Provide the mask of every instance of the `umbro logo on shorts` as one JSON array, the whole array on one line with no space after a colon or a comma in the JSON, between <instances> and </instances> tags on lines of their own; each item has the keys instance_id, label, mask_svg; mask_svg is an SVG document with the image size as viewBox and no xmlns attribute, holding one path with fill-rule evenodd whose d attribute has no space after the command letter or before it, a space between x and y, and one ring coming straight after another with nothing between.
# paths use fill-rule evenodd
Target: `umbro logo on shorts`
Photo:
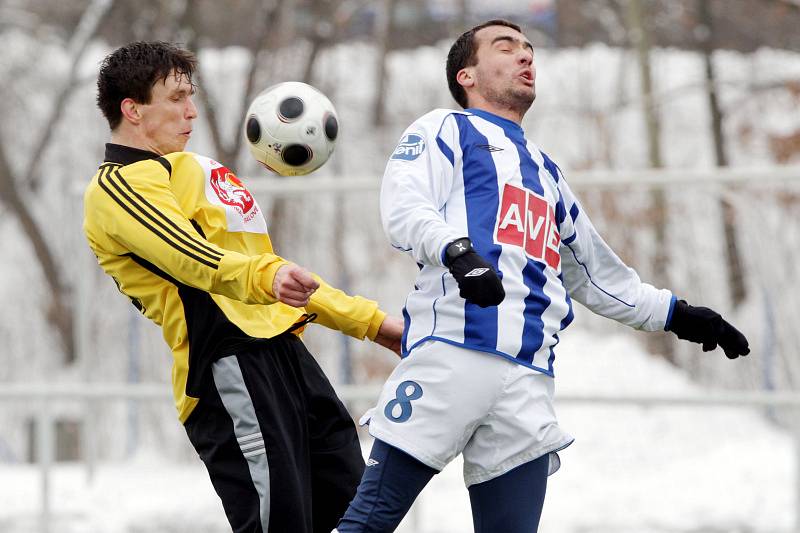
<instances>
[{"instance_id":1,"label":"umbro logo on shorts","mask_svg":"<svg viewBox=\"0 0 800 533\"><path fill-rule=\"evenodd\" d=\"M369 467L374 466L379 464L379 461L376 460L372 458L369 458L366 463L366 466Z\"/></svg>"},{"instance_id":2,"label":"umbro logo on shorts","mask_svg":"<svg viewBox=\"0 0 800 533\"><path fill-rule=\"evenodd\" d=\"M475 268L465 275L465 277L477 277L482 275L488 271L490 269L483 267L481 268Z\"/></svg>"}]
</instances>

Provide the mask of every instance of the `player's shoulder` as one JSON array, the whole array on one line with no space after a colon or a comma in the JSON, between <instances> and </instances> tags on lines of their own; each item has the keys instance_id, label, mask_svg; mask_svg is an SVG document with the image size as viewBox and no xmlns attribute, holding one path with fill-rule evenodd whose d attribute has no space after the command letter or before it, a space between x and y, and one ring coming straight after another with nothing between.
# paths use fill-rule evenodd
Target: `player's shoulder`
<instances>
[{"instance_id":1,"label":"player's shoulder","mask_svg":"<svg viewBox=\"0 0 800 533\"><path fill-rule=\"evenodd\" d=\"M184 151L180 152L172 152L161 157L174 168L188 166L200 168L197 166L210 162L215 162L212 158L192 152Z\"/></svg>"},{"instance_id":2,"label":"player's shoulder","mask_svg":"<svg viewBox=\"0 0 800 533\"><path fill-rule=\"evenodd\" d=\"M540 166L543 166L548 172L554 181L557 183L563 179L563 173L560 168L545 152L534 145L534 146L538 153L541 158Z\"/></svg>"},{"instance_id":3,"label":"player's shoulder","mask_svg":"<svg viewBox=\"0 0 800 533\"><path fill-rule=\"evenodd\" d=\"M457 110L442 108L437 108L423 115L413 122L409 129L416 129L426 131L436 135L441 130L448 118L460 115L469 115L470 113L461 110Z\"/></svg>"},{"instance_id":4,"label":"player's shoulder","mask_svg":"<svg viewBox=\"0 0 800 533\"><path fill-rule=\"evenodd\" d=\"M208 156L192 152L174 152L163 156L165 160L172 168L172 174L184 176L193 174L204 175L208 175L215 169L220 168L224 168L227 172L231 172L224 164L213 158Z\"/></svg>"}]
</instances>

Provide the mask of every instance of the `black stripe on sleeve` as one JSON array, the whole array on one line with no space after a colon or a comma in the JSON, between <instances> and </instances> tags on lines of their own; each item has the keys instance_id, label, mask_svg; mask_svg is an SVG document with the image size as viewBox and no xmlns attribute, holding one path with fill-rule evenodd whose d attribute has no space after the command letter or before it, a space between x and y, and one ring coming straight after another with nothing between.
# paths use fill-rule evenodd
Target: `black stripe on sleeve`
<instances>
[{"instance_id":1,"label":"black stripe on sleeve","mask_svg":"<svg viewBox=\"0 0 800 533\"><path fill-rule=\"evenodd\" d=\"M122 177L118 170L112 176L119 180L131 194L142 201L142 203L137 203L137 201L130 197L110 175L107 180L131 205L137 208L139 212L161 228L180 242L199 253L217 261L221 260L223 253L219 252L213 248L203 243L186 231L181 228L171 219L165 215L132 188ZM150 210L149 212L141 206L143 202ZM157 220L152 214L158 215L162 220Z\"/></svg>"},{"instance_id":2,"label":"black stripe on sleeve","mask_svg":"<svg viewBox=\"0 0 800 533\"><path fill-rule=\"evenodd\" d=\"M186 239L192 242L198 248L194 248L199 252L203 254L203 250L211 253L204 253L212 258L221 259L222 254L198 240L192 235L181 228L171 219L160 211L145 198L141 194L137 193L123 177L118 170L114 175L130 193L136 197L139 201L147 207ZM140 211L164 228L164 226L147 214L140 207ZM131 203L135 203L132 199ZM165 226L165 230L169 231Z\"/></svg>"},{"instance_id":3,"label":"black stripe on sleeve","mask_svg":"<svg viewBox=\"0 0 800 533\"><path fill-rule=\"evenodd\" d=\"M98 184L112 199L141 224L161 239L174 248L185 255L215 270L219 267L218 262L214 263L202 257L196 255L180 246L157 229L141 217L125 204L115 192L111 190L105 182L110 177L107 175L98 177Z\"/></svg>"}]
</instances>

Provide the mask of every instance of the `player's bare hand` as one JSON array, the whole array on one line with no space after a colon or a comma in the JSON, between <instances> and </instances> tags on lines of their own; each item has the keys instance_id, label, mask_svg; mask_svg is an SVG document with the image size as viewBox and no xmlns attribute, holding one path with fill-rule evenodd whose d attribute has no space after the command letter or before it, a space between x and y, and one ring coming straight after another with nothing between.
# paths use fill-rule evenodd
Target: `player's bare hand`
<instances>
[{"instance_id":1,"label":"player's bare hand","mask_svg":"<svg viewBox=\"0 0 800 533\"><path fill-rule=\"evenodd\" d=\"M401 342L404 326L403 320L397 317L387 315L381 325L374 341L399 355L401 351Z\"/></svg>"},{"instance_id":2,"label":"player's bare hand","mask_svg":"<svg viewBox=\"0 0 800 533\"><path fill-rule=\"evenodd\" d=\"M293 307L302 307L308 304L309 299L319 286L319 284L306 269L295 264L291 263L280 267L277 271L274 278L272 287L273 293L277 300Z\"/></svg>"}]
</instances>

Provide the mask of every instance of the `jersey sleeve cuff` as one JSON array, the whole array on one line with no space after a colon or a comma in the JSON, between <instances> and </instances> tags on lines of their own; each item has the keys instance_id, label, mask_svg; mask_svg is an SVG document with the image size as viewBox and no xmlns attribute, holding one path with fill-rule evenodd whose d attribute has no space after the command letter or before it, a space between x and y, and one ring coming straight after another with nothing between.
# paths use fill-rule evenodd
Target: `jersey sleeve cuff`
<instances>
[{"instance_id":1,"label":"jersey sleeve cuff","mask_svg":"<svg viewBox=\"0 0 800 533\"><path fill-rule=\"evenodd\" d=\"M259 270L259 275L257 276L255 281L258 288L266 294L270 303L274 303L278 301L273 292L273 286L275 277L277 270L289 262L281 259L279 260L270 262L265 268Z\"/></svg>"},{"instance_id":2,"label":"jersey sleeve cuff","mask_svg":"<svg viewBox=\"0 0 800 533\"><path fill-rule=\"evenodd\" d=\"M387 315L386 313L377 308L370 323L367 330L366 335L370 340L374 340L378 333L382 324L385 319Z\"/></svg>"},{"instance_id":3,"label":"jersey sleeve cuff","mask_svg":"<svg viewBox=\"0 0 800 533\"><path fill-rule=\"evenodd\" d=\"M677 301L677 297L674 295L672 295L668 312L664 327L664 331L669 331L669 327L670 327L675 305Z\"/></svg>"}]
</instances>

